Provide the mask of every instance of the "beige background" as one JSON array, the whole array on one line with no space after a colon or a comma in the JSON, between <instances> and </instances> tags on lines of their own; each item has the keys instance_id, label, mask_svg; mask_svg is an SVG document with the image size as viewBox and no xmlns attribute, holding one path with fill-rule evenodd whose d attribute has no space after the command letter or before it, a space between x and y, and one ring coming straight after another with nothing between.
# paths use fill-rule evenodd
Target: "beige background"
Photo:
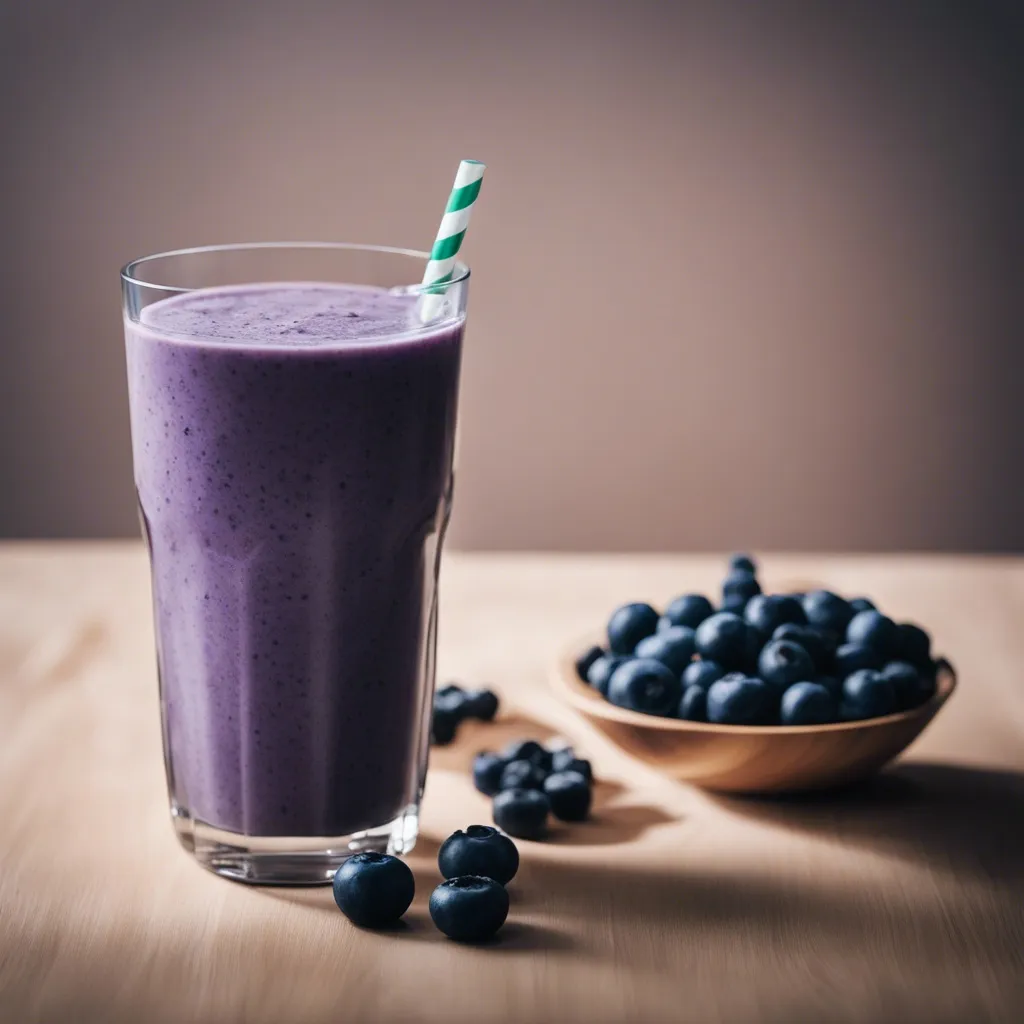
<instances>
[{"instance_id":1,"label":"beige background","mask_svg":"<svg viewBox=\"0 0 1024 1024\"><path fill-rule=\"evenodd\" d=\"M476 271L464 382L464 432L453 543L465 547L666 548L1024 548L1024 355L1021 348L1022 122L1021 20L1011 4L900 4L584 2L147 2L6 1L0 14L0 535L111 535L135 533L116 272L127 258L180 245L273 238L323 238L423 246L430 241L458 157L475 156L491 164L467 253Z\"/></svg>"}]
</instances>

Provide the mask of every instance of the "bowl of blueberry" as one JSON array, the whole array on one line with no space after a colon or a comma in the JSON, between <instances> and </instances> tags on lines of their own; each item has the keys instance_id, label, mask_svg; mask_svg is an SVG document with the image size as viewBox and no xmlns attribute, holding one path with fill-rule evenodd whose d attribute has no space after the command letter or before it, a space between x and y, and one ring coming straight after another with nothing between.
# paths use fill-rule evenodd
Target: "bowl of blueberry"
<instances>
[{"instance_id":1,"label":"bowl of blueberry","mask_svg":"<svg viewBox=\"0 0 1024 1024\"><path fill-rule=\"evenodd\" d=\"M930 635L917 624L896 622L864 597L847 599L825 589L773 594L762 593L754 561L744 554L732 557L717 608L706 596L685 592L659 611L646 602L630 602L613 611L600 642L576 645L560 662L554 680L559 695L628 752L679 779L714 791L755 794L820 790L863 780L902 752L932 720L956 687L956 676L948 660L932 656Z\"/></svg>"}]
</instances>

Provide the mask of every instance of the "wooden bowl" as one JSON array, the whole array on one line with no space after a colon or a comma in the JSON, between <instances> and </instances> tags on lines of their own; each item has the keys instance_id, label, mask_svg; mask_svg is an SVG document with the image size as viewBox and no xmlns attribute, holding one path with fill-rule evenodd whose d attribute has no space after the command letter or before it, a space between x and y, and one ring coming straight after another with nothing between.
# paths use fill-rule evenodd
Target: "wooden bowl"
<instances>
[{"instance_id":1,"label":"wooden bowl","mask_svg":"<svg viewBox=\"0 0 1024 1024\"><path fill-rule=\"evenodd\" d=\"M733 726L698 723L647 715L613 705L575 675L574 659L586 643L560 659L552 680L556 694L627 752L672 777L712 791L742 794L776 794L828 789L865 779L901 753L925 728L956 688L956 676L949 667L939 669L936 693L928 702L914 709L878 718L816 726Z\"/></svg>"}]
</instances>

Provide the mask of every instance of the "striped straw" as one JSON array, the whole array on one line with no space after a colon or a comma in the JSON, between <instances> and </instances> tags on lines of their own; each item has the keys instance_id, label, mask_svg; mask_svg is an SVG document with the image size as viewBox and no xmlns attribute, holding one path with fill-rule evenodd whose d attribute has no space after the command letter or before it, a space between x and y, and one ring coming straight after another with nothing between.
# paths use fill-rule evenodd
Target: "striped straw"
<instances>
[{"instance_id":1,"label":"striped straw","mask_svg":"<svg viewBox=\"0 0 1024 1024\"><path fill-rule=\"evenodd\" d=\"M424 275L422 285L428 292L423 298L420 305L420 318L424 323L432 319L440 312L446 284L452 279L456 262L482 182L485 166L482 162L474 160L462 160L458 169L448 203L438 231Z\"/></svg>"}]
</instances>

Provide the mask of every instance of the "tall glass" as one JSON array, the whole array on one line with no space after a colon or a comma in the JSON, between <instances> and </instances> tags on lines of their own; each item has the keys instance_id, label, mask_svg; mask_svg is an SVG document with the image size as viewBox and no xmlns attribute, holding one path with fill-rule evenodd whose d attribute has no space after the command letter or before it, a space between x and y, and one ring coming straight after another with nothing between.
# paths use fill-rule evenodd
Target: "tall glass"
<instances>
[{"instance_id":1,"label":"tall glass","mask_svg":"<svg viewBox=\"0 0 1024 1024\"><path fill-rule=\"evenodd\" d=\"M414 846L427 760L435 659L439 557L450 510L459 369L470 272L460 264L442 300L416 301L428 254L393 249L323 244L268 244L184 250L136 260L121 271L135 478L143 530L150 552L165 762L172 819L180 842L206 867L230 878L262 884L326 883L346 856L365 850L405 853Z\"/></svg>"}]
</instances>

